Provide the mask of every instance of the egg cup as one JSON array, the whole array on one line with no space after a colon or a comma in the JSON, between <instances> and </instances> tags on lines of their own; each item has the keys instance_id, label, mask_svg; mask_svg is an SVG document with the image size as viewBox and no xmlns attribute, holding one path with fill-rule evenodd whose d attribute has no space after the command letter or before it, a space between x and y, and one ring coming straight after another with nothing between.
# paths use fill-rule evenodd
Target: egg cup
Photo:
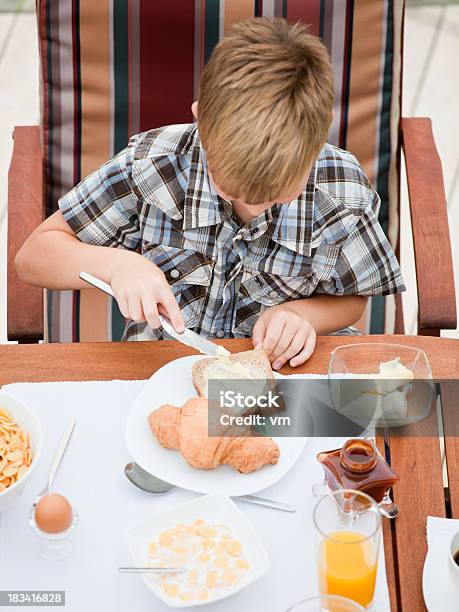
<instances>
[{"instance_id":1,"label":"egg cup","mask_svg":"<svg viewBox=\"0 0 459 612\"><path fill-rule=\"evenodd\" d=\"M51 533L45 532L38 528L35 519L35 504L29 514L29 524L32 530L36 534L38 541L38 552L42 558L53 561L63 559L69 555L73 549L73 534L78 524L79 517L77 512L73 509L73 517L70 526L64 531L57 533Z\"/></svg>"}]
</instances>

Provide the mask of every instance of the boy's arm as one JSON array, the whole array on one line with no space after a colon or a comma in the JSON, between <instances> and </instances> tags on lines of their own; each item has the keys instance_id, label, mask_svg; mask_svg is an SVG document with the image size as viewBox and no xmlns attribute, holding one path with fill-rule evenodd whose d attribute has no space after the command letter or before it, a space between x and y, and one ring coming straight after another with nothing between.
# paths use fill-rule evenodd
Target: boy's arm
<instances>
[{"instance_id":1,"label":"boy's arm","mask_svg":"<svg viewBox=\"0 0 459 612\"><path fill-rule=\"evenodd\" d=\"M66 290L88 288L87 284L79 278L79 274L83 269L110 284L114 270L128 260L130 256L138 257L138 255L125 250L95 246L83 243L76 238L75 234L63 217L61 211L57 211L36 228L26 241L17 254L15 262L18 274L25 283L50 289Z\"/></svg>"},{"instance_id":2,"label":"boy's arm","mask_svg":"<svg viewBox=\"0 0 459 612\"><path fill-rule=\"evenodd\" d=\"M365 308L368 298L364 296L353 295L349 296L337 296L317 294L308 298L287 302L270 308L263 312L253 329L253 343L255 347L262 346L268 354L275 370L279 369L289 361L292 368L300 365L310 357L315 347L316 335L325 335L353 324L359 319Z\"/></svg>"},{"instance_id":3,"label":"boy's arm","mask_svg":"<svg viewBox=\"0 0 459 612\"><path fill-rule=\"evenodd\" d=\"M338 296L317 294L305 299L297 300L285 303L273 308L273 310L297 313L301 318L305 319L315 328L317 335L327 335L339 329L345 328L357 322L362 315L368 301L368 297L356 295L346 296Z\"/></svg>"},{"instance_id":4,"label":"boy's arm","mask_svg":"<svg viewBox=\"0 0 459 612\"><path fill-rule=\"evenodd\" d=\"M18 253L16 260L17 271L21 279L28 283L54 289L79 289L87 285L78 278L80 271L87 271L110 284L123 316L137 322L146 321L153 328L160 327L158 312L167 315L178 332L182 331L184 326L182 315L171 289L162 271L150 261L136 252L141 243L137 199L132 190L132 167L136 147L142 135L132 137L127 147L94 171L67 193L59 199L60 210L43 222L32 234Z\"/></svg>"},{"instance_id":5,"label":"boy's arm","mask_svg":"<svg viewBox=\"0 0 459 612\"><path fill-rule=\"evenodd\" d=\"M286 303L270 308L262 313L254 327L254 345L268 345L267 349L274 369L281 367L288 361L292 367L298 366L311 356L315 345L316 333L325 334L339 330L356 322L364 311L368 295L386 295L405 291L405 286L397 259L377 219L380 198L374 191L372 198L351 227L347 239L339 241L339 252L328 278L322 279L311 297Z\"/></svg>"},{"instance_id":6,"label":"boy's arm","mask_svg":"<svg viewBox=\"0 0 459 612\"><path fill-rule=\"evenodd\" d=\"M65 220L61 212L57 211L42 223L29 237L17 254L15 264L19 276L25 283L55 289L74 289L87 288L87 284L79 279L79 272L85 271L98 277L111 285L123 316L138 321L147 320L152 327L159 328L158 310L169 317L175 328L179 331L183 330L183 319L177 303L163 273L157 266L137 253L126 249L92 245L81 242Z\"/></svg>"}]
</instances>

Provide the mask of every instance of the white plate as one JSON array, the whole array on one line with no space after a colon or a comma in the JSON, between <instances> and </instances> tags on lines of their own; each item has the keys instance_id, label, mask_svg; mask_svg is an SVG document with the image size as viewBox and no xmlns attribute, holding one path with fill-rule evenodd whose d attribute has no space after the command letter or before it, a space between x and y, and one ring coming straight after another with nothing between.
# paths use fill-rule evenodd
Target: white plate
<instances>
[{"instance_id":1,"label":"white plate","mask_svg":"<svg viewBox=\"0 0 459 612\"><path fill-rule=\"evenodd\" d=\"M219 493L230 496L238 496L252 494L273 485L288 472L299 458L308 442L308 438L274 438L280 449L280 456L277 464L266 466L250 474L240 474L228 465L222 465L213 470L197 470L188 465L179 452L163 448L156 439L149 428L147 418L151 412L164 404L183 405L188 399L197 395L191 376L191 366L203 356L188 356L170 362L157 371L147 382L135 400L127 420L126 435L127 448L133 460L148 472L179 487L201 493Z\"/></svg>"},{"instance_id":2,"label":"white plate","mask_svg":"<svg viewBox=\"0 0 459 612\"><path fill-rule=\"evenodd\" d=\"M220 523L232 529L233 536L240 541L243 547L245 557L251 566L245 577L235 588L205 602L185 602L172 598L165 593L156 582L146 575L141 575L144 581L153 593L169 606L178 608L197 606L218 601L238 592L267 572L270 566L269 558L262 542L249 521L232 500L222 495L212 495L195 499L176 506L171 510L157 516L147 522L130 528L127 533L127 537L132 557L136 566L144 566L147 561L147 550L148 542L157 538L162 531L175 527L178 523L191 522L197 518L201 518L210 523Z\"/></svg>"},{"instance_id":3,"label":"white plate","mask_svg":"<svg viewBox=\"0 0 459 612\"><path fill-rule=\"evenodd\" d=\"M422 584L424 600L427 608L429 612L457 612L459 609L459 587L453 583L450 571L447 549L443 555L434 554L429 550L427 554L424 566Z\"/></svg>"}]
</instances>

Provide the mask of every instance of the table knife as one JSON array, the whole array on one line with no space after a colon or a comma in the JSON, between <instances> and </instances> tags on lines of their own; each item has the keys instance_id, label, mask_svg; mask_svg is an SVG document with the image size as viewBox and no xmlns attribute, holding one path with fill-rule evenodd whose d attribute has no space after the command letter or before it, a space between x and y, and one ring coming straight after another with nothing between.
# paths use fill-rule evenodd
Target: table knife
<instances>
[{"instance_id":1,"label":"table knife","mask_svg":"<svg viewBox=\"0 0 459 612\"><path fill-rule=\"evenodd\" d=\"M194 349L199 352L212 357L230 355L230 352L218 345L188 329L180 333L176 331L167 317L159 315L160 322L165 332L172 337L182 343ZM113 297L114 293L110 285L98 278L86 272L81 272L78 277L87 283Z\"/></svg>"}]
</instances>

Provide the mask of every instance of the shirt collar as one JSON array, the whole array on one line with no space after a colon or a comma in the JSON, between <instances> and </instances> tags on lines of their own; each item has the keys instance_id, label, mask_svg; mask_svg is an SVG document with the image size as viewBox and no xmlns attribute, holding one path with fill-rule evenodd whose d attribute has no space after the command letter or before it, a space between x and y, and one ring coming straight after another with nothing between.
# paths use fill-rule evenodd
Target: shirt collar
<instances>
[{"instance_id":1,"label":"shirt collar","mask_svg":"<svg viewBox=\"0 0 459 612\"><path fill-rule=\"evenodd\" d=\"M314 210L314 199L317 177L317 161L312 168L305 188L298 198L288 203L275 205L250 222L242 229L240 237L246 240L254 240L266 233L273 241L301 254L310 256L311 250L312 229ZM225 218L224 206L209 179L205 153L201 145L197 128L191 150L191 159L188 186L186 192L183 213L183 230L215 225Z\"/></svg>"},{"instance_id":2,"label":"shirt collar","mask_svg":"<svg viewBox=\"0 0 459 612\"><path fill-rule=\"evenodd\" d=\"M245 224L239 231L238 236L247 241L251 241L260 238L263 234L268 233L270 228L278 217L281 206L280 204L276 204L262 212L259 216Z\"/></svg>"}]
</instances>

